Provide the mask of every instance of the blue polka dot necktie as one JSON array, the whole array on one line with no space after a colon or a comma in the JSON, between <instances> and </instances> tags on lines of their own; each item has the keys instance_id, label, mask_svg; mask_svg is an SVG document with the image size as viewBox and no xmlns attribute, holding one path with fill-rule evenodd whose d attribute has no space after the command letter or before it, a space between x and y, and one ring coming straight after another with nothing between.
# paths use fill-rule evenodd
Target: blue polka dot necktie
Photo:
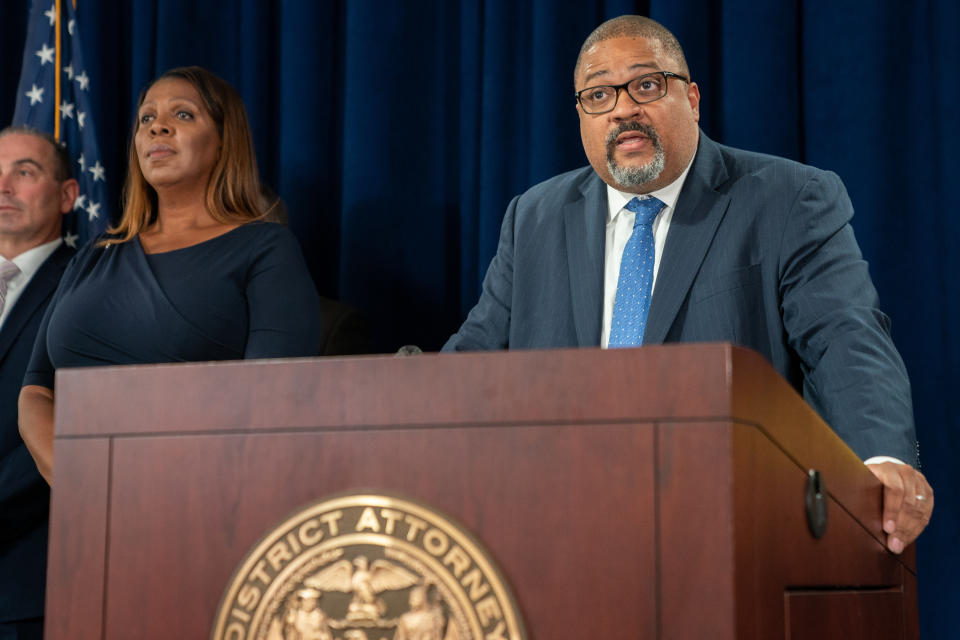
<instances>
[{"instance_id":1,"label":"blue polka dot necktie","mask_svg":"<svg viewBox=\"0 0 960 640\"><path fill-rule=\"evenodd\" d=\"M609 348L638 346L642 344L651 298L655 253L655 245L652 226L657 215L665 205L662 201L652 197L644 199L634 198L624 207L636 214L633 231L624 249L621 262L608 343Z\"/></svg>"}]
</instances>

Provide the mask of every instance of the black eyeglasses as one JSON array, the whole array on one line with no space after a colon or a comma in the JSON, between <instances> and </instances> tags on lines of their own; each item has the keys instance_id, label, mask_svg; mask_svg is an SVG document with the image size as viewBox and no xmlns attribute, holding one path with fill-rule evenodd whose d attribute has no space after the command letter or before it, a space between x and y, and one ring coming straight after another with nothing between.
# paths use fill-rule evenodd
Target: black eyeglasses
<instances>
[{"instance_id":1,"label":"black eyeglasses","mask_svg":"<svg viewBox=\"0 0 960 640\"><path fill-rule=\"evenodd\" d=\"M576 98L584 112L588 114L600 114L610 112L616 107L620 90L624 89L633 101L638 104L649 103L660 99L667 95L668 85L668 79L673 77L689 84L689 79L681 75L667 71L658 71L651 73L644 74L619 85L605 85L590 87L575 93Z\"/></svg>"}]
</instances>

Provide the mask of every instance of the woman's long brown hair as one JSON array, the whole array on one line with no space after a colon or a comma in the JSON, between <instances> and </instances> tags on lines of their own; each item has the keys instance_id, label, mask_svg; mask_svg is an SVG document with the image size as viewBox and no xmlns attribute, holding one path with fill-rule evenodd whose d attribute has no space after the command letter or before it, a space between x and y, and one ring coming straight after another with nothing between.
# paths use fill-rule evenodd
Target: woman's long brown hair
<instances>
[{"instance_id":1,"label":"woman's long brown hair","mask_svg":"<svg viewBox=\"0 0 960 640\"><path fill-rule=\"evenodd\" d=\"M127 176L123 191L124 207L120 221L107 231L116 236L108 242L126 242L147 229L156 221L158 204L156 192L142 175L134 138L139 128L139 110L149 89L158 81L171 78L183 79L190 83L200 94L204 107L216 125L220 140L220 150L205 191L205 207L215 221L227 224L243 223L263 218L262 198L252 137L245 108L239 95L227 82L201 67L192 66L171 69L154 80L140 93L129 147Z\"/></svg>"}]
</instances>

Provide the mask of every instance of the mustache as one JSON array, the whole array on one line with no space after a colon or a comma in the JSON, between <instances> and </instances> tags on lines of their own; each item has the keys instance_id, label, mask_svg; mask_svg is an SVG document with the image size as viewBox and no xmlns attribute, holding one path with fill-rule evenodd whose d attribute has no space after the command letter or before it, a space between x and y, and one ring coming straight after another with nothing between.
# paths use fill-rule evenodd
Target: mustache
<instances>
[{"instance_id":1,"label":"mustache","mask_svg":"<svg viewBox=\"0 0 960 640\"><path fill-rule=\"evenodd\" d=\"M607 135L606 142L608 151L612 152L615 146L617 138L624 133L630 131L639 131L648 137L651 141L656 149L660 149L660 141L656 129L651 125L641 123L634 121L625 121L620 124Z\"/></svg>"},{"instance_id":2,"label":"mustache","mask_svg":"<svg viewBox=\"0 0 960 640\"><path fill-rule=\"evenodd\" d=\"M23 210L23 203L16 199L11 197L0 196L0 206L5 206L13 207L19 210Z\"/></svg>"}]
</instances>

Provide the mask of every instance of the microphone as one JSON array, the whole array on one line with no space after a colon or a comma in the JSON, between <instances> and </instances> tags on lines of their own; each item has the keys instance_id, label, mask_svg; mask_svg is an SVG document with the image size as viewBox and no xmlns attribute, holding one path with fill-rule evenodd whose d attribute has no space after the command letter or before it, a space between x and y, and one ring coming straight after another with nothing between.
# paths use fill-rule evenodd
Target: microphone
<instances>
[{"instance_id":1,"label":"microphone","mask_svg":"<svg viewBox=\"0 0 960 640\"><path fill-rule=\"evenodd\" d=\"M423 353L421 349L416 345L403 345L396 351L395 357L400 357L418 355Z\"/></svg>"}]
</instances>

